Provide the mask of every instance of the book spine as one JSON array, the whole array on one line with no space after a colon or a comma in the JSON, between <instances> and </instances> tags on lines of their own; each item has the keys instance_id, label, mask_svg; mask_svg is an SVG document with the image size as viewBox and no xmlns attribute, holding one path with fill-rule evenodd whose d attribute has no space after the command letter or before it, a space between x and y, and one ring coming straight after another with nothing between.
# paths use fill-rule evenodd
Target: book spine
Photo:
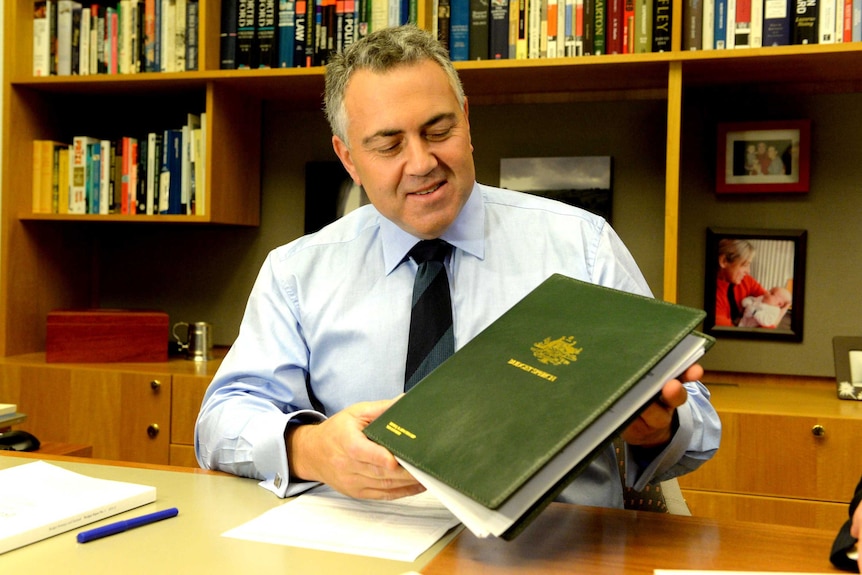
<instances>
[{"instance_id":1,"label":"book spine","mask_svg":"<svg viewBox=\"0 0 862 575\"><path fill-rule=\"evenodd\" d=\"M529 20L530 0L517 0L518 4L518 33L516 41L516 59L527 59L529 55Z\"/></svg>"},{"instance_id":2,"label":"book spine","mask_svg":"<svg viewBox=\"0 0 862 575\"><path fill-rule=\"evenodd\" d=\"M727 0L715 0L714 35L714 49L727 49Z\"/></svg>"},{"instance_id":3,"label":"book spine","mask_svg":"<svg viewBox=\"0 0 862 575\"><path fill-rule=\"evenodd\" d=\"M619 54L623 53L623 30L624 8L624 0L608 0L608 6L607 41L607 54Z\"/></svg>"},{"instance_id":4,"label":"book spine","mask_svg":"<svg viewBox=\"0 0 862 575\"><path fill-rule=\"evenodd\" d=\"M751 9L751 22L750 45L753 48L758 48L763 46L763 20L764 0L752 0Z\"/></svg>"},{"instance_id":5,"label":"book spine","mask_svg":"<svg viewBox=\"0 0 862 575\"><path fill-rule=\"evenodd\" d=\"M255 9L257 2L256 0L238 0L238 4L239 10L238 14L237 37L237 69L246 69L252 67L255 33Z\"/></svg>"},{"instance_id":6,"label":"book spine","mask_svg":"<svg viewBox=\"0 0 862 575\"><path fill-rule=\"evenodd\" d=\"M76 214L87 214L87 146L97 140L84 136L74 136L73 141L70 162L70 186L69 213Z\"/></svg>"},{"instance_id":7,"label":"book spine","mask_svg":"<svg viewBox=\"0 0 862 575\"><path fill-rule=\"evenodd\" d=\"M695 50L702 49L703 39L703 0L687 0L684 12L684 25L682 39L682 46L683 50Z\"/></svg>"},{"instance_id":8,"label":"book spine","mask_svg":"<svg viewBox=\"0 0 862 575\"><path fill-rule=\"evenodd\" d=\"M305 47L307 35L307 0L296 0L295 21L294 46L293 67L303 67L306 65L305 52Z\"/></svg>"},{"instance_id":9,"label":"book spine","mask_svg":"<svg viewBox=\"0 0 862 575\"><path fill-rule=\"evenodd\" d=\"M736 0L735 5L733 39L733 48L749 48L751 39L751 12L752 0Z\"/></svg>"},{"instance_id":10,"label":"book spine","mask_svg":"<svg viewBox=\"0 0 862 575\"><path fill-rule=\"evenodd\" d=\"M823 44L830 44L835 43L835 36L836 0L819 0L818 21L818 43Z\"/></svg>"},{"instance_id":11,"label":"book spine","mask_svg":"<svg viewBox=\"0 0 862 575\"><path fill-rule=\"evenodd\" d=\"M471 60L485 60L489 59L489 44L490 40L489 27L489 0L469 0L469 31L468 35L469 43L468 58Z\"/></svg>"},{"instance_id":12,"label":"book spine","mask_svg":"<svg viewBox=\"0 0 862 575\"><path fill-rule=\"evenodd\" d=\"M544 56L550 58L557 57L557 29L559 18L559 10L560 4L558 0L547 0L547 6L545 32L545 36L547 36L546 46L544 52Z\"/></svg>"},{"instance_id":13,"label":"book spine","mask_svg":"<svg viewBox=\"0 0 862 575\"><path fill-rule=\"evenodd\" d=\"M451 0L450 23L450 58L454 61L464 61L469 59L470 6L470 0Z\"/></svg>"},{"instance_id":14,"label":"book spine","mask_svg":"<svg viewBox=\"0 0 862 575\"><path fill-rule=\"evenodd\" d=\"M654 7L654 15L653 36L652 51L657 52L670 51L671 47L672 6L670 0L655 0Z\"/></svg>"},{"instance_id":15,"label":"book spine","mask_svg":"<svg viewBox=\"0 0 862 575\"><path fill-rule=\"evenodd\" d=\"M509 55L509 36L511 20L509 6L509 0L491 0L490 4L489 21L489 59L508 59Z\"/></svg>"},{"instance_id":16,"label":"book spine","mask_svg":"<svg viewBox=\"0 0 862 575\"><path fill-rule=\"evenodd\" d=\"M528 0L527 6L528 10L526 15L527 31L527 58L532 59L539 58L541 54L540 49L540 42L542 34L541 23L541 18L542 0Z\"/></svg>"},{"instance_id":17,"label":"book spine","mask_svg":"<svg viewBox=\"0 0 862 575\"><path fill-rule=\"evenodd\" d=\"M50 75L50 33L47 0L41 0L34 3L33 36L33 76L37 77Z\"/></svg>"},{"instance_id":18,"label":"book spine","mask_svg":"<svg viewBox=\"0 0 862 575\"><path fill-rule=\"evenodd\" d=\"M90 58L91 20L91 12L88 7L80 12L80 25L79 46L78 67L80 75L90 75Z\"/></svg>"},{"instance_id":19,"label":"book spine","mask_svg":"<svg viewBox=\"0 0 862 575\"><path fill-rule=\"evenodd\" d=\"M278 67L277 56L275 17L275 0L257 0L256 19L256 47L257 53L254 59L258 68L269 68Z\"/></svg>"},{"instance_id":20,"label":"book spine","mask_svg":"<svg viewBox=\"0 0 862 575\"><path fill-rule=\"evenodd\" d=\"M190 71L194 71L198 69L199 63L199 27L200 5L199 0L188 0L186 7L185 51L185 70Z\"/></svg>"},{"instance_id":21,"label":"book spine","mask_svg":"<svg viewBox=\"0 0 862 575\"><path fill-rule=\"evenodd\" d=\"M296 0L279 0L278 31L278 66L282 68L293 68L294 54L295 49L294 44L295 30Z\"/></svg>"},{"instance_id":22,"label":"book spine","mask_svg":"<svg viewBox=\"0 0 862 575\"><path fill-rule=\"evenodd\" d=\"M607 0L594 0L593 27L593 53L597 55L607 54L606 37Z\"/></svg>"},{"instance_id":23,"label":"book spine","mask_svg":"<svg viewBox=\"0 0 862 575\"><path fill-rule=\"evenodd\" d=\"M101 168L101 146L100 142L96 141L87 145L86 170L87 174L86 181L87 214L100 214L100 190Z\"/></svg>"},{"instance_id":24,"label":"book spine","mask_svg":"<svg viewBox=\"0 0 862 575\"><path fill-rule=\"evenodd\" d=\"M239 7L238 0L223 0L221 6L220 52L220 69L235 69L237 66L238 36L238 27Z\"/></svg>"},{"instance_id":25,"label":"book spine","mask_svg":"<svg viewBox=\"0 0 862 575\"><path fill-rule=\"evenodd\" d=\"M100 144L101 148L100 179L100 185L99 189L100 199L100 213L105 214L114 213L115 209L111 192L111 169L114 150L113 143L109 140L101 140Z\"/></svg>"},{"instance_id":26,"label":"book spine","mask_svg":"<svg viewBox=\"0 0 862 575\"><path fill-rule=\"evenodd\" d=\"M437 8L437 38L440 43L448 49L450 49L451 42L450 35L450 27L451 9L450 0L439 0Z\"/></svg>"},{"instance_id":27,"label":"book spine","mask_svg":"<svg viewBox=\"0 0 862 575\"><path fill-rule=\"evenodd\" d=\"M652 0L635 0L635 5L636 13L635 17L636 33L636 44L635 53L647 53L652 50L653 8L653 4Z\"/></svg>"},{"instance_id":28,"label":"book spine","mask_svg":"<svg viewBox=\"0 0 862 575\"><path fill-rule=\"evenodd\" d=\"M791 28L793 44L816 44L818 41L818 30L819 0L795 0L795 11Z\"/></svg>"}]
</instances>

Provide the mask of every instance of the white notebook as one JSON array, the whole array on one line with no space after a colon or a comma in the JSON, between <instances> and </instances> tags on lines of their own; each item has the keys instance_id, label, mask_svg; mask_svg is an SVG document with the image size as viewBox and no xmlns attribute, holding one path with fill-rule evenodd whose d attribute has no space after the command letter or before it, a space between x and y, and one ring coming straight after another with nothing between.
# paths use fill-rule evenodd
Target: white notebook
<instances>
[{"instance_id":1,"label":"white notebook","mask_svg":"<svg viewBox=\"0 0 862 575\"><path fill-rule=\"evenodd\" d=\"M156 487L89 477L42 461L35 461L0 471L0 554L103 519L154 501L156 497Z\"/></svg>"}]
</instances>

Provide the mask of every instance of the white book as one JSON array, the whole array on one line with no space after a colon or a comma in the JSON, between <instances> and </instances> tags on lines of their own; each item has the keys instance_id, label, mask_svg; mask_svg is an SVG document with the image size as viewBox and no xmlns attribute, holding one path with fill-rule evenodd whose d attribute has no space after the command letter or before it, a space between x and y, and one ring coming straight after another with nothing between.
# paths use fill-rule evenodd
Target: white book
<instances>
[{"instance_id":1,"label":"white book","mask_svg":"<svg viewBox=\"0 0 862 575\"><path fill-rule=\"evenodd\" d=\"M159 134L155 132L149 132L147 138L147 155L146 178L146 204L145 211L146 215L153 215L158 212L155 203L155 193L158 183L158 176L161 164L160 151L158 146Z\"/></svg>"},{"instance_id":2,"label":"white book","mask_svg":"<svg viewBox=\"0 0 862 575\"><path fill-rule=\"evenodd\" d=\"M73 140L70 159L70 168L69 178L70 182L69 195L69 214L84 214L88 212L87 193L87 186L88 180L92 175L88 174L87 157L87 145L100 142L95 138L84 136L75 136Z\"/></svg>"},{"instance_id":3,"label":"white book","mask_svg":"<svg viewBox=\"0 0 862 575\"><path fill-rule=\"evenodd\" d=\"M201 119L199 115L189 113L187 116L187 121L182 130L182 137L181 144L182 148L181 179L181 203L186 207L187 213L191 213L190 211L192 203L191 199L193 169L192 164L192 130L200 128Z\"/></svg>"},{"instance_id":4,"label":"white book","mask_svg":"<svg viewBox=\"0 0 862 575\"><path fill-rule=\"evenodd\" d=\"M751 4L751 16L750 47L754 48L763 46L763 29L764 7L764 2L761 0L753 0Z\"/></svg>"},{"instance_id":5,"label":"white book","mask_svg":"<svg viewBox=\"0 0 862 575\"><path fill-rule=\"evenodd\" d=\"M90 74L90 39L91 17L91 12L89 8L85 8L81 12L79 43L79 63L78 67L80 75L86 75Z\"/></svg>"},{"instance_id":6,"label":"white book","mask_svg":"<svg viewBox=\"0 0 862 575\"><path fill-rule=\"evenodd\" d=\"M715 48L714 43L715 7L715 0L702 0L703 4L702 40L702 50L711 50Z\"/></svg>"},{"instance_id":7,"label":"white book","mask_svg":"<svg viewBox=\"0 0 862 575\"><path fill-rule=\"evenodd\" d=\"M72 0L59 0L57 4L57 75L70 75L72 72L72 60L73 16L73 9L81 10L81 4Z\"/></svg>"},{"instance_id":8,"label":"white book","mask_svg":"<svg viewBox=\"0 0 862 575\"><path fill-rule=\"evenodd\" d=\"M726 38L725 45L726 49L733 49L735 46L736 24L736 0L727 0L726 27Z\"/></svg>"},{"instance_id":9,"label":"white book","mask_svg":"<svg viewBox=\"0 0 862 575\"><path fill-rule=\"evenodd\" d=\"M48 2L43 0L35 3L33 26L33 76L37 77L50 75L50 12Z\"/></svg>"},{"instance_id":10,"label":"white book","mask_svg":"<svg viewBox=\"0 0 862 575\"><path fill-rule=\"evenodd\" d=\"M99 204L100 210L100 214L109 214L111 210L113 202L111 181L112 179L112 163L114 151L110 140L101 140L101 160L100 189L99 187L100 200Z\"/></svg>"},{"instance_id":11,"label":"white book","mask_svg":"<svg viewBox=\"0 0 862 575\"><path fill-rule=\"evenodd\" d=\"M836 0L819 0L818 29L818 44L830 44L835 43L836 15Z\"/></svg>"},{"instance_id":12,"label":"white book","mask_svg":"<svg viewBox=\"0 0 862 575\"><path fill-rule=\"evenodd\" d=\"M83 526L152 502L156 500L156 487L94 478L67 470L61 467L41 461L35 461L0 471L0 492L3 496L0 500L0 554Z\"/></svg>"}]
</instances>

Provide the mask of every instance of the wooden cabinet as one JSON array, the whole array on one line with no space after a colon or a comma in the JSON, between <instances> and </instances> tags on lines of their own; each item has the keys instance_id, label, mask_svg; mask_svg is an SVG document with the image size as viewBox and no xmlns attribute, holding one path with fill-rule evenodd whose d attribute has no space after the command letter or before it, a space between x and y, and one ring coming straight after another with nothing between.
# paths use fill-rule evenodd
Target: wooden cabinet
<instances>
[{"instance_id":1,"label":"wooden cabinet","mask_svg":"<svg viewBox=\"0 0 862 575\"><path fill-rule=\"evenodd\" d=\"M216 360L200 363L179 359L163 363L111 364L48 364L44 362L44 354L38 353L0 359L0 398L17 404L20 412L27 414L27 420L20 426L44 441L93 445L92 456L96 458L176 465L197 466L193 451L194 424L204 392L220 362Z\"/></svg>"},{"instance_id":2,"label":"wooden cabinet","mask_svg":"<svg viewBox=\"0 0 862 575\"><path fill-rule=\"evenodd\" d=\"M835 529L847 518L847 504L862 473L862 459L858 455L857 441L862 423L862 403L837 399L835 381L822 378L780 378L738 374L717 373L704 376L712 394L712 400L721 417L723 432L721 447L715 457L693 473L680 478L680 484L693 514L698 515L831 529Z\"/></svg>"}]
</instances>

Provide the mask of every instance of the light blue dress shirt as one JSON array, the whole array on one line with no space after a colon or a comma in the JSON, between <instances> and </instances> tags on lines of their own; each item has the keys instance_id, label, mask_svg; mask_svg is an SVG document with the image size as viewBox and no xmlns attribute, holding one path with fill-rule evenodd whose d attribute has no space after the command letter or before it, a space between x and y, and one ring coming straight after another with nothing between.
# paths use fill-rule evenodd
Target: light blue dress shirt
<instances>
[{"instance_id":1,"label":"light blue dress shirt","mask_svg":"<svg viewBox=\"0 0 862 575\"><path fill-rule=\"evenodd\" d=\"M264 263L250 295L237 338L207 390L196 426L195 450L200 466L263 480L261 484L280 496L292 495L312 484L290 482L283 433L289 420L300 415L322 419L358 402L396 397L403 389L412 292L416 264L404 256L417 241L367 204L321 230L273 250ZM443 238L456 248L446 263L452 295L455 348L461 347L553 272L630 292L651 295L648 286L626 247L605 220L575 207L536 196L475 184L467 203ZM693 470L712 456L720 441L720 423L703 385L687 382L689 401L678 409L679 427L669 445L643 470L628 458L628 483L640 489L652 478L661 480ZM623 507L623 495L612 445L564 491L560 499L590 505Z\"/></svg>"}]
</instances>

